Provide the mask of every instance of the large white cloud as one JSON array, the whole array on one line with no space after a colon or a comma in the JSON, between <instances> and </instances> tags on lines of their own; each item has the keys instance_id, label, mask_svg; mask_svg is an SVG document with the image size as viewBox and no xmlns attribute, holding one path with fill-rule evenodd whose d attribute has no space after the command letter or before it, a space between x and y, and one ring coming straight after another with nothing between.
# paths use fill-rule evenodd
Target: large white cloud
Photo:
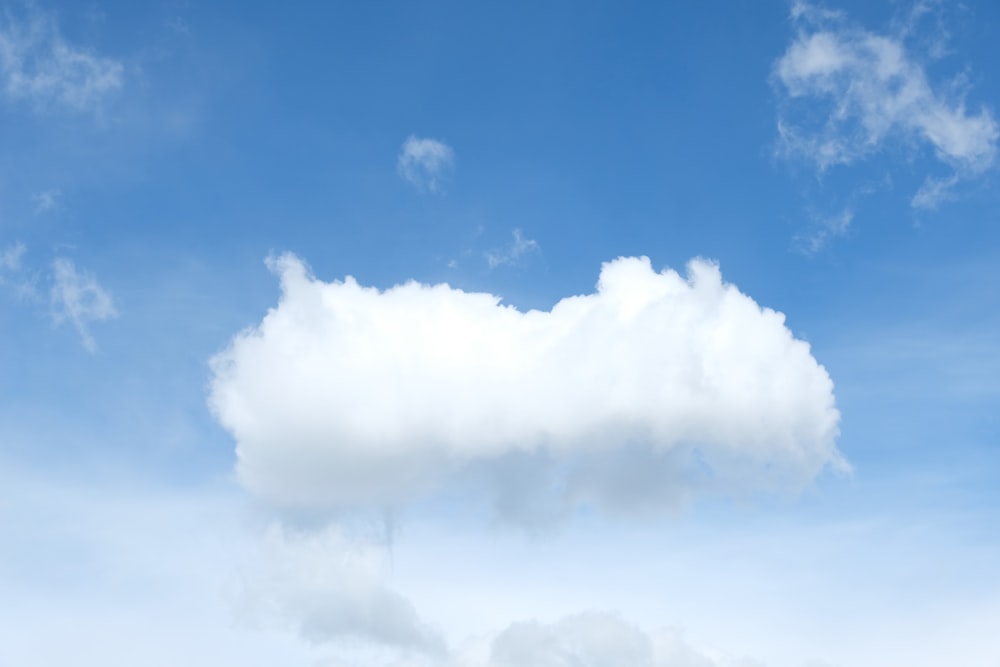
<instances>
[{"instance_id":1,"label":"large white cloud","mask_svg":"<svg viewBox=\"0 0 1000 667\"><path fill-rule=\"evenodd\" d=\"M513 496L532 499L532 488L566 506L581 502L637 506L673 503L697 485L794 488L811 481L825 466L846 467L835 446L839 420L830 377L811 355L808 344L792 337L781 314L761 306L722 279L718 267L700 258L689 263L687 278L671 270L655 272L647 258L621 258L603 265L595 294L564 298L549 311L519 311L492 295L412 282L382 291L360 285L352 278L328 283L313 277L300 259L286 254L269 263L281 279L282 297L260 324L241 333L214 360L209 402L216 416L237 441L238 477L252 492L284 505L331 506L402 501L461 470L494 467L519 490ZM537 480L540 465L560 477Z\"/></svg>"}]
</instances>

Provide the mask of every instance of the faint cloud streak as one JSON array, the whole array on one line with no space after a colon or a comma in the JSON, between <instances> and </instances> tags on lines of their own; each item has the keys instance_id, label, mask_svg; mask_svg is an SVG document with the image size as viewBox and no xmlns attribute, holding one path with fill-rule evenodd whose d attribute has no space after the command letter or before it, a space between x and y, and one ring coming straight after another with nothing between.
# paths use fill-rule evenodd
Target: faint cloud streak
<instances>
[{"instance_id":1,"label":"faint cloud streak","mask_svg":"<svg viewBox=\"0 0 1000 667\"><path fill-rule=\"evenodd\" d=\"M17 242L0 249L0 285L10 289L19 300L33 300L38 296L30 274L25 270L24 259L27 249L24 243Z\"/></svg>"},{"instance_id":2,"label":"faint cloud streak","mask_svg":"<svg viewBox=\"0 0 1000 667\"><path fill-rule=\"evenodd\" d=\"M57 258L52 263L53 283L50 294L50 299L53 322L57 325L68 322L76 329L86 350L93 353L97 350L96 343L89 329L89 323L97 321L104 321L115 318L118 314L110 293L100 286L95 277L91 273L78 271L74 263L67 258Z\"/></svg>"},{"instance_id":3,"label":"faint cloud streak","mask_svg":"<svg viewBox=\"0 0 1000 667\"><path fill-rule=\"evenodd\" d=\"M831 239L845 235L849 229L854 219L854 213L852 209L846 208L838 214L817 219L816 229L810 234L796 237L797 247L804 255L813 255L820 251Z\"/></svg>"},{"instance_id":4,"label":"faint cloud streak","mask_svg":"<svg viewBox=\"0 0 1000 667\"><path fill-rule=\"evenodd\" d=\"M59 206L59 201L61 197L61 191L57 189L50 189L33 194L30 200L35 204L34 213L37 215L57 209Z\"/></svg>"},{"instance_id":5,"label":"faint cloud streak","mask_svg":"<svg viewBox=\"0 0 1000 667\"><path fill-rule=\"evenodd\" d=\"M26 246L22 243L18 242L8 246L0 252L0 272L16 272L20 270L23 257L26 251Z\"/></svg>"},{"instance_id":6,"label":"faint cloud streak","mask_svg":"<svg viewBox=\"0 0 1000 667\"><path fill-rule=\"evenodd\" d=\"M485 253L485 257L490 269L493 269L503 265L513 265L518 263L526 254L540 252L540 246L535 240L526 238L520 229L514 229L512 233L513 238L511 242L504 247L492 250Z\"/></svg>"},{"instance_id":7,"label":"faint cloud streak","mask_svg":"<svg viewBox=\"0 0 1000 667\"><path fill-rule=\"evenodd\" d=\"M5 97L14 102L27 101L40 111L60 108L78 112L96 111L107 96L122 87L124 66L120 61L96 54L91 50L71 44L64 39L54 18L40 12L29 5L28 16L20 19L8 12L0 16L0 89Z\"/></svg>"}]
</instances>

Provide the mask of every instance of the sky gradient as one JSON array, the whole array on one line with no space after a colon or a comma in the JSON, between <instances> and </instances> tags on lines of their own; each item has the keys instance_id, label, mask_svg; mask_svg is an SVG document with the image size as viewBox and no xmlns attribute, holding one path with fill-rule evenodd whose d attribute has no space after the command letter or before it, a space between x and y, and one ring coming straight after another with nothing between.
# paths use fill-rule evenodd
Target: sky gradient
<instances>
[{"instance_id":1,"label":"sky gradient","mask_svg":"<svg viewBox=\"0 0 1000 667\"><path fill-rule=\"evenodd\" d=\"M1000 241L997 173L1000 9L987 1L615 3L318 3L296 7L177 0L158 3L9 2L0 6L0 639L0 664L513 667L822 667L1000 665L1000 533Z\"/></svg>"}]
</instances>

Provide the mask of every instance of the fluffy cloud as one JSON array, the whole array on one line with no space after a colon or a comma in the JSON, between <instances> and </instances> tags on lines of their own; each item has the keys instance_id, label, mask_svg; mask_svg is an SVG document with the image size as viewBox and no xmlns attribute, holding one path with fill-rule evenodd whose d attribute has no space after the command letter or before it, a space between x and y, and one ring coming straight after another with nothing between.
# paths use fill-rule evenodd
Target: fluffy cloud
<instances>
[{"instance_id":1,"label":"fluffy cloud","mask_svg":"<svg viewBox=\"0 0 1000 667\"><path fill-rule=\"evenodd\" d=\"M671 270L655 273L647 258L621 258L603 265L595 294L565 298L548 311L519 311L492 295L412 282L383 291L359 285L353 278L327 283L313 277L300 259L286 254L269 263L281 279L282 298L258 326L242 332L214 359L209 401L216 417L237 440L238 478L253 492L284 506L335 506L403 501L464 469L489 468L504 480L510 502L531 513L530 498L565 508L581 503L628 508L657 507L703 488L789 488L806 484L826 466L846 467L835 447L839 419L830 378L810 354L809 345L791 336L780 313L762 307L722 279L717 266L701 259L690 262L686 278Z\"/></svg>"},{"instance_id":2,"label":"fluffy cloud","mask_svg":"<svg viewBox=\"0 0 1000 667\"><path fill-rule=\"evenodd\" d=\"M397 160L397 169L400 176L420 190L435 193L443 192L443 178L452 167L454 162L454 150L443 142L434 139L417 137L410 135L403 144Z\"/></svg>"},{"instance_id":3,"label":"fluffy cloud","mask_svg":"<svg viewBox=\"0 0 1000 667\"><path fill-rule=\"evenodd\" d=\"M77 331L85 348L91 352L96 351L96 344L89 330L89 323L96 321L103 321L118 317L111 294L101 287L94 276L87 272L80 272L71 260L64 258L58 258L53 261L52 268L53 283L50 294L53 321L57 324L69 322Z\"/></svg>"},{"instance_id":4,"label":"fluffy cloud","mask_svg":"<svg viewBox=\"0 0 1000 667\"><path fill-rule=\"evenodd\" d=\"M794 3L792 15L799 29L795 39L774 67L774 78L784 98L784 111L778 125L783 150L814 160L821 171L835 165L850 164L879 152L890 139L932 148L936 158L962 176L977 175L994 164L1000 132L990 109L967 109L961 85L932 87L919 56L908 50L907 40L913 22L891 34L878 34L849 24L842 14L822 10L803 2ZM933 208L948 197L948 189L957 183L957 177L929 179L912 200L913 207Z\"/></svg>"},{"instance_id":5,"label":"fluffy cloud","mask_svg":"<svg viewBox=\"0 0 1000 667\"><path fill-rule=\"evenodd\" d=\"M66 42L53 19L38 12L29 6L28 16L21 21L9 12L0 17L0 84L7 98L14 101L27 101L41 109L58 107L75 111L96 110L107 96L122 87L124 66L119 61L99 55Z\"/></svg>"}]
</instances>

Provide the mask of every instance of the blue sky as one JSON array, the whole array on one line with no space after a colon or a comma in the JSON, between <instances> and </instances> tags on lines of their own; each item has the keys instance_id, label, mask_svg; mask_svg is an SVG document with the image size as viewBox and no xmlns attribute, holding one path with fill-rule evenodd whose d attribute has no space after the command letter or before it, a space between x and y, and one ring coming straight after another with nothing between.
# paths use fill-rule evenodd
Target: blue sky
<instances>
[{"instance_id":1,"label":"blue sky","mask_svg":"<svg viewBox=\"0 0 1000 667\"><path fill-rule=\"evenodd\" d=\"M286 8L255 3L7 3L0 10L0 600L0 664L301 665L832 667L896 664L1000 665L992 631L1000 621L1000 500L998 180L997 7L987 2L498 3L346 3Z\"/></svg>"}]
</instances>

